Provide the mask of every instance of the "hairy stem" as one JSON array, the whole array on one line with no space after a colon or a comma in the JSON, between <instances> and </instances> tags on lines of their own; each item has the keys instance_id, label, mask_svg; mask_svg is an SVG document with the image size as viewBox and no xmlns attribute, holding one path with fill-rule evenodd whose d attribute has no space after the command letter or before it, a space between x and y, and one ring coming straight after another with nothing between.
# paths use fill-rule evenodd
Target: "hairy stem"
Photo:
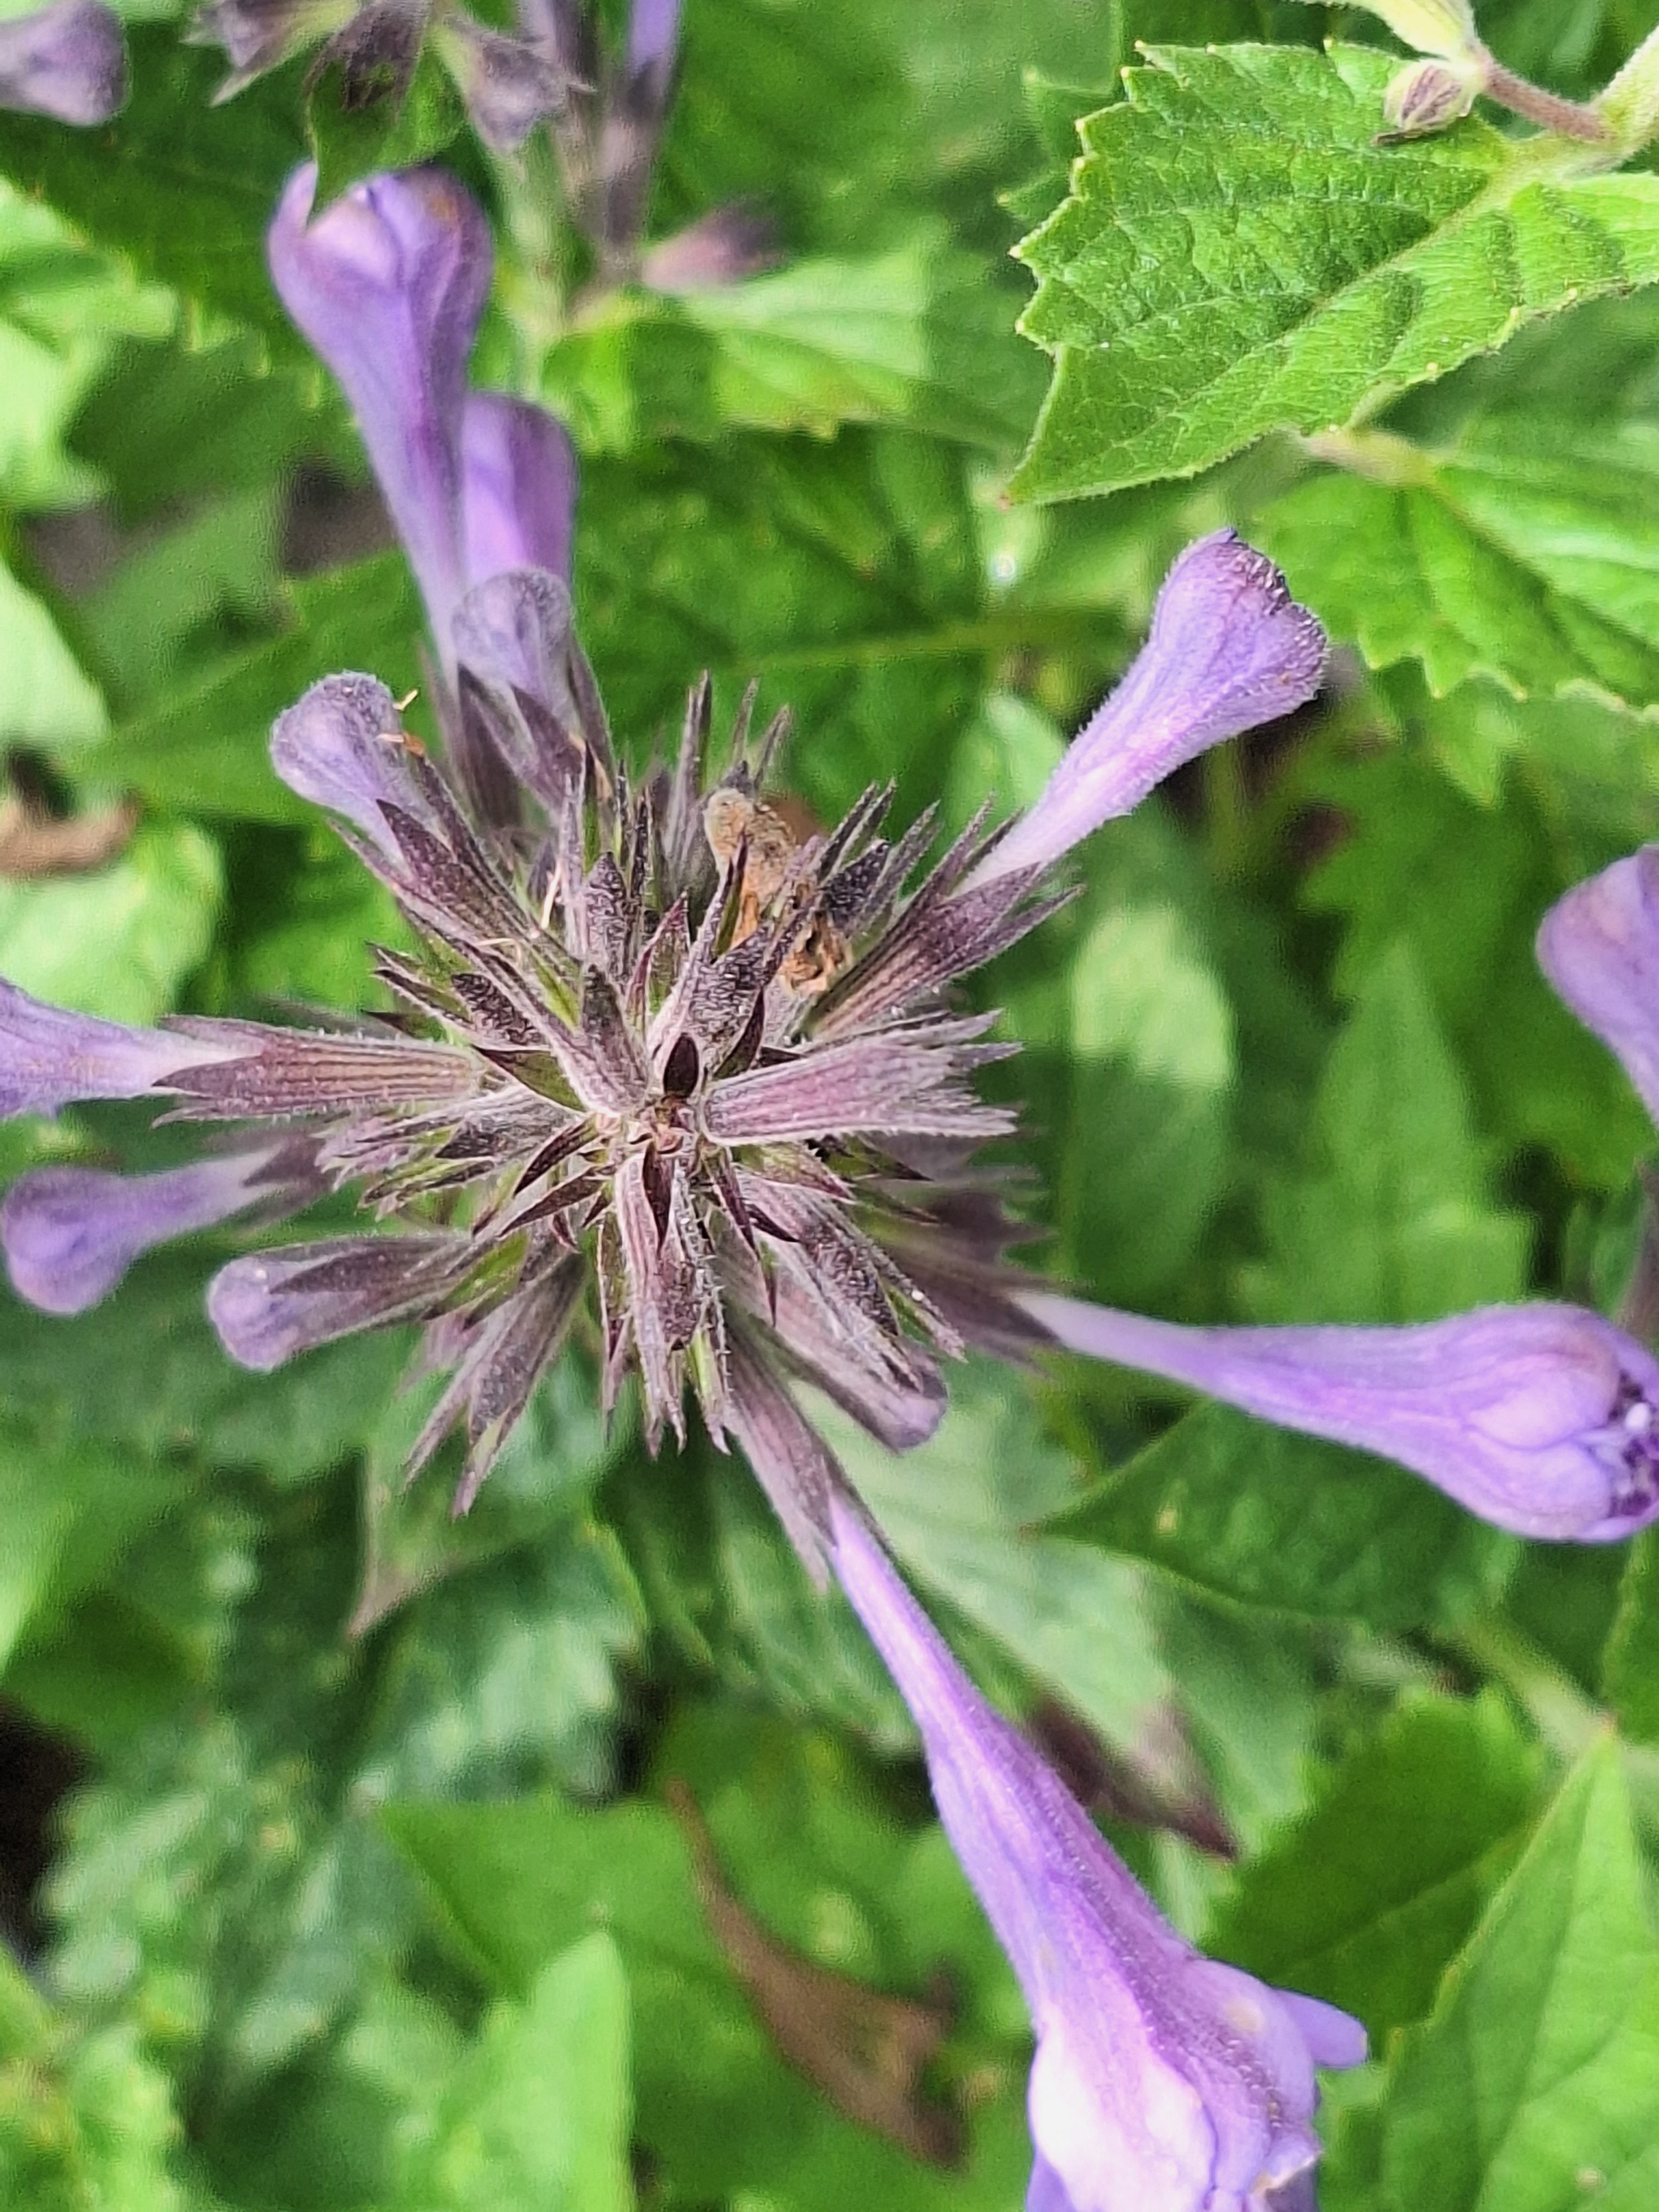
<instances>
[{"instance_id":1,"label":"hairy stem","mask_svg":"<svg viewBox=\"0 0 1659 2212\"><path fill-rule=\"evenodd\" d=\"M1489 61L1484 89L1486 96L1551 132L1594 143L1611 143L1613 134L1607 118L1598 108L1554 95L1493 61Z\"/></svg>"}]
</instances>

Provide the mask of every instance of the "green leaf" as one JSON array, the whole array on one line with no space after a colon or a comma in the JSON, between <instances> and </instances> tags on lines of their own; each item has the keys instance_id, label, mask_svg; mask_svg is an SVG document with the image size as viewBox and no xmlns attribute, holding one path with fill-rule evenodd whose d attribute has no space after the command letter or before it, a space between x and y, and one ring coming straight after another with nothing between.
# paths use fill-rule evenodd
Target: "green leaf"
<instances>
[{"instance_id":1,"label":"green leaf","mask_svg":"<svg viewBox=\"0 0 1659 2212\"><path fill-rule=\"evenodd\" d=\"M108 727L104 700L64 641L46 605L0 562L0 720L13 741L48 748L83 746L98 740Z\"/></svg>"},{"instance_id":2,"label":"green leaf","mask_svg":"<svg viewBox=\"0 0 1659 2212\"><path fill-rule=\"evenodd\" d=\"M182 2137L166 2076L142 2051L137 2023L115 2021L80 2037L50 2011L9 1954L0 1957L0 2202L35 2212L209 2212L204 2199L187 2199L172 2169L172 2156Z\"/></svg>"},{"instance_id":3,"label":"green leaf","mask_svg":"<svg viewBox=\"0 0 1659 2212\"><path fill-rule=\"evenodd\" d=\"M389 553L292 585L290 625L278 636L226 661L180 695L162 700L117 726L101 744L76 750L72 765L76 775L126 786L156 801L205 814L273 823L313 822L314 811L278 782L269 763L270 725L313 681L344 669L368 668L399 696L422 680L416 643L422 624L415 591L402 555Z\"/></svg>"},{"instance_id":4,"label":"green leaf","mask_svg":"<svg viewBox=\"0 0 1659 2212\"><path fill-rule=\"evenodd\" d=\"M1429 453L1380 434L1357 434L1352 441L1353 473L1316 477L1264 510L1260 540L1337 637L1354 641L1374 668L1416 658L1437 697L1477 675L1496 679L1517 697L1553 698L1577 692L1643 710L1659 705L1659 427L1637 422L1583 431L1557 417L1530 415L1481 416L1447 453Z\"/></svg>"},{"instance_id":5,"label":"green leaf","mask_svg":"<svg viewBox=\"0 0 1659 2212\"><path fill-rule=\"evenodd\" d=\"M777 273L669 301L640 294L619 295L544 361L542 393L569 422L584 447L617 452L662 436L718 437L733 425L829 435L842 422L887 422L969 444L1006 447L1019 436L1036 400L1029 355L1012 338L1014 302L988 282L983 264L933 234L866 260L800 259Z\"/></svg>"},{"instance_id":6,"label":"green leaf","mask_svg":"<svg viewBox=\"0 0 1659 2212\"><path fill-rule=\"evenodd\" d=\"M173 1005L179 986L207 955L222 885L217 850L200 830L185 823L143 825L118 859L86 875L0 884L0 972L42 999L124 1022L148 1024Z\"/></svg>"},{"instance_id":7,"label":"green leaf","mask_svg":"<svg viewBox=\"0 0 1659 2212\"><path fill-rule=\"evenodd\" d=\"M212 104L223 70L222 58L180 44L172 24L132 25L127 31L132 88L127 105L113 121L94 130L72 131L47 118L10 114L0 136L0 173L79 226L96 246L125 254L140 276L170 285L185 296L258 329L279 352L301 358L304 348L280 307L265 272L263 240L282 185L306 152L280 79L255 85L228 106Z\"/></svg>"},{"instance_id":8,"label":"green leaf","mask_svg":"<svg viewBox=\"0 0 1659 2212\"><path fill-rule=\"evenodd\" d=\"M1421 1692L1407 1697L1375 1736L1359 1745L1325 1778L1314 1805L1241 1868L1206 1931L1206 1947L1274 1984L1326 1998L1361 2017L1380 2051L1389 2032L1427 2012L1443 1971L1471 1932L1483 1905L1516 1854L1537 1803L1539 1757L1496 1695L1464 1702Z\"/></svg>"},{"instance_id":9,"label":"green leaf","mask_svg":"<svg viewBox=\"0 0 1659 2212\"><path fill-rule=\"evenodd\" d=\"M1602 2212L1636 2212L1651 2203L1659 2181L1659 1954L1646 1916L1643 1880L1616 1745L1603 1739L1572 1773L1517 1868L1486 1912L1468 1947L1448 1972L1431 2018L1405 2039L1393 2068L1383 2117L1382 2203L1389 2212L1560 2212L1591 2202Z\"/></svg>"},{"instance_id":10,"label":"green leaf","mask_svg":"<svg viewBox=\"0 0 1659 2212\"><path fill-rule=\"evenodd\" d=\"M112 260L88 250L70 224L0 181L0 495L14 507L24 510L78 503L94 488L87 470L64 446L64 432L73 410L113 340L126 333L155 337L170 327L177 309L168 295L141 285Z\"/></svg>"},{"instance_id":11,"label":"green leaf","mask_svg":"<svg viewBox=\"0 0 1659 2212\"><path fill-rule=\"evenodd\" d=\"M1334 1048L1315 1102L1315 1133L1321 1158L1307 1178L1268 1192L1265 1212L1275 1258L1249 1278L1250 1299L1264 1319L1305 1321L1405 1321L1435 1317L1458 1309L1516 1297L1524 1286L1531 1228L1525 1218L1491 1206L1464 1077L1444 1042L1411 949L1401 942L1387 954L1357 992L1353 1014Z\"/></svg>"},{"instance_id":12,"label":"green leaf","mask_svg":"<svg viewBox=\"0 0 1659 2212\"><path fill-rule=\"evenodd\" d=\"M1500 1558L1500 1540L1414 1475L1366 1455L1257 1423L1226 1407L1207 1406L1195 1410L1048 1524L1052 1532L1154 1565L1208 1592L1244 1604L1319 1618L1352 1618L1388 1632L1455 1618L1481 1595Z\"/></svg>"},{"instance_id":13,"label":"green leaf","mask_svg":"<svg viewBox=\"0 0 1659 2212\"><path fill-rule=\"evenodd\" d=\"M623 1965L613 1940L601 1930L588 1936L540 1970L521 2003L499 2005L484 2024L478 2044L432 2112L413 2116L428 2138L410 2156L393 2203L411 2212L627 2212L635 2201L628 2157L629 2106L629 2000Z\"/></svg>"},{"instance_id":14,"label":"green leaf","mask_svg":"<svg viewBox=\"0 0 1659 2212\"><path fill-rule=\"evenodd\" d=\"M1321 430L1504 343L1524 320L1659 276L1659 185L1650 175L1575 175L1583 155L1557 140L1510 141L1480 122L1408 146L1377 147L1382 90L1398 64L1372 50L1156 49L1127 78L1128 99L1086 119L1070 198L1018 250L1041 282L1020 327L1056 357L1055 380L1012 489L1038 499L1093 492L1205 468L1275 427Z\"/></svg>"},{"instance_id":15,"label":"green leaf","mask_svg":"<svg viewBox=\"0 0 1659 2212\"><path fill-rule=\"evenodd\" d=\"M306 122L319 171L315 204L320 210L350 185L372 173L413 167L442 153L466 126L465 111L453 82L429 46L423 43L411 77L399 93L395 64L385 64L379 78L359 61L330 58L309 86Z\"/></svg>"},{"instance_id":16,"label":"green leaf","mask_svg":"<svg viewBox=\"0 0 1659 2212\"><path fill-rule=\"evenodd\" d=\"M1614 1622L1602 1657L1602 1687L1607 1701L1617 1716L1622 1733L1632 1741L1659 1744L1659 1539L1650 1530L1638 1536L1628 1548Z\"/></svg>"}]
</instances>

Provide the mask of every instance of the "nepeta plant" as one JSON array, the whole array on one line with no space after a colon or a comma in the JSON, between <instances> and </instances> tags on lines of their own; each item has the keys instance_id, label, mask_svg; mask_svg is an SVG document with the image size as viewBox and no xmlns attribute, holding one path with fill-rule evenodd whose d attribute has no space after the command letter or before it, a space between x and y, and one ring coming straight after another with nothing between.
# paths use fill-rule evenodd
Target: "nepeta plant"
<instances>
[{"instance_id":1,"label":"nepeta plant","mask_svg":"<svg viewBox=\"0 0 1659 2212\"><path fill-rule=\"evenodd\" d=\"M1031 2212L1294 2212L1638 2202L1653 2163L1650 1758L1659 1735L1659 1240L1639 1120L1574 1014L1659 1111L1659 908L1646 736L1659 696L1653 404L1656 60L1595 17L1552 44L1534 11L1377 0L1376 44L1317 43L1310 10L1237 7L1233 42L1172 48L1155 0L1086 29L713 1L491 8L215 3L173 38L77 3L0 24L0 337L20 398L0 402L0 710L17 738L0 815L0 1243L17 1297L0 1327L0 1446L20 1473L0 1607L0 1692L97 1763L68 1814L50 1899L0 1973L0 2172L33 2201L329 2212L1026 2203ZM1066 53L1028 95L1049 170L1014 193L1037 287L1019 326L1056 364L1041 411L986 241L1013 143L1008 63ZM217 1246L201 1330L160 1247L204 1235Z\"/></svg>"}]
</instances>

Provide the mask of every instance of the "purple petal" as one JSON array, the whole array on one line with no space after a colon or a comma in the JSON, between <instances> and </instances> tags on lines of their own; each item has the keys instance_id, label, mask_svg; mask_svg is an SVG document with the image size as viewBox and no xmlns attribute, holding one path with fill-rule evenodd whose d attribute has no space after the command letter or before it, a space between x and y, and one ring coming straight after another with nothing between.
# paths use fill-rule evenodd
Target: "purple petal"
<instances>
[{"instance_id":1,"label":"purple petal","mask_svg":"<svg viewBox=\"0 0 1659 2212\"><path fill-rule=\"evenodd\" d=\"M452 615L462 595L460 436L467 362L492 277L491 233L482 211L459 183L434 167L374 178L354 185L311 222L317 171L307 164L289 179L269 234L268 252L274 283L293 319L339 381L354 410L366 449L424 595L434 635L447 665Z\"/></svg>"},{"instance_id":2,"label":"purple petal","mask_svg":"<svg viewBox=\"0 0 1659 2212\"><path fill-rule=\"evenodd\" d=\"M780 258L776 226L764 215L739 204L715 209L678 232L651 246L642 256L639 281L649 289L671 296L729 286L774 267Z\"/></svg>"},{"instance_id":3,"label":"purple petal","mask_svg":"<svg viewBox=\"0 0 1659 2212\"><path fill-rule=\"evenodd\" d=\"M565 76L535 44L483 27L458 9L440 19L440 33L446 60L479 136L497 154L516 153L538 121L562 112L566 101Z\"/></svg>"},{"instance_id":4,"label":"purple petal","mask_svg":"<svg viewBox=\"0 0 1659 2212\"><path fill-rule=\"evenodd\" d=\"M755 1337L740 1324L732 1328L729 1347L727 1425L765 1491L794 1547L817 1583L827 1582L823 1553L830 1528L830 1498L841 1474L831 1452L806 1420Z\"/></svg>"},{"instance_id":5,"label":"purple petal","mask_svg":"<svg viewBox=\"0 0 1659 2212\"><path fill-rule=\"evenodd\" d=\"M268 1174L280 1147L265 1146L255 1151L206 1158L180 1168L135 1177L68 1166L44 1168L20 1177L0 1204L0 1240L13 1285L21 1297L45 1311L64 1316L88 1310L112 1291L134 1261L156 1243L222 1222L277 1194Z\"/></svg>"},{"instance_id":6,"label":"purple petal","mask_svg":"<svg viewBox=\"0 0 1659 2212\"><path fill-rule=\"evenodd\" d=\"M1528 1537L1589 1541L1618 1540L1659 1516L1659 1361L1631 1337L1590 1311L1559 1304L1492 1308L1428 1323L1398 1327L1185 1328L1036 1291L1023 1297L1025 1309L1068 1348L1178 1380L1271 1422L1388 1456L1420 1474L1483 1519Z\"/></svg>"},{"instance_id":7,"label":"purple petal","mask_svg":"<svg viewBox=\"0 0 1659 2212\"><path fill-rule=\"evenodd\" d=\"M234 1260L214 1277L206 1298L209 1316L230 1357L249 1369L266 1372L301 1352L353 1332L425 1316L437 1309L476 1263L477 1254L466 1237L437 1234L385 1235L290 1246Z\"/></svg>"},{"instance_id":8,"label":"purple petal","mask_svg":"<svg viewBox=\"0 0 1659 2212\"><path fill-rule=\"evenodd\" d=\"M353 11L353 0L215 0L199 9L185 37L187 44L220 46L233 65L232 72L215 94L216 103L225 100L309 43L346 25Z\"/></svg>"},{"instance_id":9,"label":"purple petal","mask_svg":"<svg viewBox=\"0 0 1659 2212\"><path fill-rule=\"evenodd\" d=\"M470 587L482 586L507 571L524 568L545 569L568 584L577 468L574 453L562 423L540 407L497 393L473 393L465 401L462 419L463 515L465 574Z\"/></svg>"},{"instance_id":10,"label":"purple petal","mask_svg":"<svg viewBox=\"0 0 1659 2212\"><path fill-rule=\"evenodd\" d=\"M150 1030L137 1029L50 1006L0 980L0 1118L31 1112L49 1113L75 1101L130 1099L167 1087L167 1079L183 1066L236 1054L236 1048Z\"/></svg>"},{"instance_id":11,"label":"purple petal","mask_svg":"<svg viewBox=\"0 0 1659 2212\"><path fill-rule=\"evenodd\" d=\"M630 75L650 70L660 70L665 75L672 64L678 40L682 0L634 0L629 15L628 58Z\"/></svg>"},{"instance_id":12,"label":"purple petal","mask_svg":"<svg viewBox=\"0 0 1659 2212\"><path fill-rule=\"evenodd\" d=\"M120 19L99 0L53 0L53 4L0 23L0 107L45 115L71 125L91 125L107 121L124 106L127 93L126 57Z\"/></svg>"},{"instance_id":13,"label":"purple petal","mask_svg":"<svg viewBox=\"0 0 1659 2212\"><path fill-rule=\"evenodd\" d=\"M1028 2204L1054 2212L1255 2212L1264 2188L1290 2180L1316 2161L1314 2060L1298 2006L1242 1972L1202 1958L1163 1919L1056 1776L1021 1735L982 1699L908 1592L860 1508L837 1487L830 1498L834 1567L890 1668L921 1729L939 1819L1022 1983L1038 2041L1028 2102L1037 2158ZM1364 2045L1356 2023L1342 2037L1319 2008L1320 2046L1357 2059Z\"/></svg>"},{"instance_id":14,"label":"purple petal","mask_svg":"<svg viewBox=\"0 0 1659 2212\"><path fill-rule=\"evenodd\" d=\"M1659 1121L1659 846L1649 845L1571 890L1547 913L1537 935L1537 955L1545 974L1564 1002L1619 1058L1651 1115Z\"/></svg>"},{"instance_id":15,"label":"purple petal","mask_svg":"<svg viewBox=\"0 0 1659 2212\"><path fill-rule=\"evenodd\" d=\"M397 705L385 685L367 675L347 674L322 678L276 720L270 744L275 773L297 794L351 821L389 860L398 860L399 849L383 808L391 804L431 828L431 811L415 774Z\"/></svg>"},{"instance_id":16,"label":"purple petal","mask_svg":"<svg viewBox=\"0 0 1659 2212\"><path fill-rule=\"evenodd\" d=\"M1160 591L1147 643L1117 688L1076 737L1036 803L983 861L971 880L981 883L1012 871L1048 866L1106 821L1127 812L1175 769L1214 744L1289 713L1314 696L1322 674L1327 641L1316 618L1293 601L1278 569L1228 529L1196 542L1178 558Z\"/></svg>"}]
</instances>

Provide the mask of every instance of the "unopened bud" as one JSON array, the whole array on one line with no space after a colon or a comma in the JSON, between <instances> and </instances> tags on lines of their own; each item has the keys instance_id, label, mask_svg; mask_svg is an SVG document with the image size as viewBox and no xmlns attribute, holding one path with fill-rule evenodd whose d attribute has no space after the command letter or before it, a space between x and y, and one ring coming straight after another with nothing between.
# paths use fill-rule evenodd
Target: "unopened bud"
<instances>
[{"instance_id":1,"label":"unopened bud","mask_svg":"<svg viewBox=\"0 0 1659 2212\"><path fill-rule=\"evenodd\" d=\"M1425 58L1405 67L1390 82L1384 94L1384 112L1390 140L1413 139L1441 131L1468 115L1483 86L1484 75L1479 65Z\"/></svg>"}]
</instances>

